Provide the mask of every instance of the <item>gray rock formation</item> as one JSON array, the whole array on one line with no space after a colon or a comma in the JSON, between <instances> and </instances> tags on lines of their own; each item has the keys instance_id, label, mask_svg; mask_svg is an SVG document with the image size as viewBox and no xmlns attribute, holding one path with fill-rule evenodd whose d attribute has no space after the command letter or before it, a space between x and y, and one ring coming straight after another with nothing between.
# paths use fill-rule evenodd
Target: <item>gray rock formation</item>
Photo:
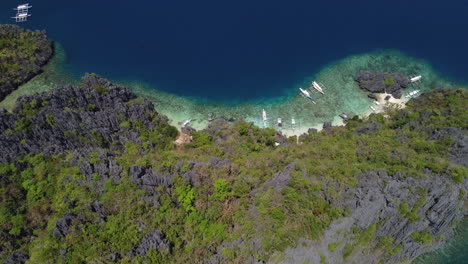
<instances>
[{"instance_id":1,"label":"gray rock formation","mask_svg":"<svg viewBox=\"0 0 468 264\"><path fill-rule=\"evenodd\" d=\"M136 254L141 256L145 256L147 252L151 249L156 249L158 252L169 253L171 252L171 247L172 247L171 243L165 240L165 235L161 230L157 230L155 231L150 233L144 236L135 249Z\"/></svg>"},{"instance_id":2,"label":"gray rock formation","mask_svg":"<svg viewBox=\"0 0 468 264\"><path fill-rule=\"evenodd\" d=\"M7 264L22 264L26 263L26 262L29 258L29 256L21 252L17 251L18 252L15 252L6 258L4 262L2 263Z\"/></svg>"},{"instance_id":3,"label":"gray rock formation","mask_svg":"<svg viewBox=\"0 0 468 264\"><path fill-rule=\"evenodd\" d=\"M303 263L307 261L311 263L319 263L323 259L330 263L378 263L383 260L387 263L397 263L405 259L411 259L423 253L435 250L448 240L447 236L451 235L451 227L457 218L461 217L463 213L463 204L459 199L461 190L466 188L461 185L456 186L448 177L441 175L430 175L421 179L405 177L399 173L390 176L383 172L370 172L360 174L358 187L347 190L340 201L335 202L335 206L345 206L352 212L350 216L336 220L330 225L320 241L301 240L296 248L290 248L285 251L285 259L279 263ZM371 235L377 237L388 237L393 239L393 247L386 250L379 250L378 240L372 240L367 244L360 244L356 241L361 233L372 226L376 229ZM425 244L414 240L412 236L413 232L428 232L432 238L432 242ZM415 210L415 219L403 214L399 206L404 203L408 204L410 210ZM345 253L347 245L353 246L353 251ZM399 244L401 249L395 250L394 254L389 254L390 249L395 249ZM335 251L330 249L329 244L337 244Z\"/></svg>"},{"instance_id":4,"label":"gray rock formation","mask_svg":"<svg viewBox=\"0 0 468 264\"><path fill-rule=\"evenodd\" d=\"M172 180L172 175L168 175L155 172L149 168L148 169L140 165L134 165L130 167L130 168L128 173L130 177L131 182L139 185L142 189L146 190L151 193L153 193L155 188L156 187L161 185L165 187L171 187L173 183Z\"/></svg>"},{"instance_id":5,"label":"gray rock formation","mask_svg":"<svg viewBox=\"0 0 468 264\"><path fill-rule=\"evenodd\" d=\"M264 186L268 187L271 186L276 190L280 192L287 186L291 178L290 173L295 170L295 163L290 163L290 164L286 166L283 170L279 171L273 178L269 180L264 183Z\"/></svg>"},{"instance_id":6,"label":"gray rock formation","mask_svg":"<svg viewBox=\"0 0 468 264\"><path fill-rule=\"evenodd\" d=\"M328 129L332 128L332 123L330 122L325 122L323 125L323 129Z\"/></svg>"},{"instance_id":7,"label":"gray rock formation","mask_svg":"<svg viewBox=\"0 0 468 264\"><path fill-rule=\"evenodd\" d=\"M360 88L373 93L387 93L392 94L392 96L398 99L401 98L402 94L401 89L407 88L410 83L410 79L402 73L397 72L395 73L390 73L379 71L366 71L357 73L355 77L355 81L357 81Z\"/></svg>"},{"instance_id":8,"label":"gray rock formation","mask_svg":"<svg viewBox=\"0 0 468 264\"><path fill-rule=\"evenodd\" d=\"M380 129L382 125L379 123L375 121L372 121L367 125L354 131L354 133L359 134L364 134L369 133L376 132Z\"/></svg>"},{"instance_id":9,"label":"gray rock formation","mask_svg":"<svg viewBox=\"0 0 468 264\"><path fill-rule=\"evenodd\" d=\"M62 218L57 221L53 232L53 235L57 237L65 237L67 234L68 236L69 228L71 227L71 223L73 219L77 218L77 215L73 213L69 212L67 212Z\"/></svg>"},{"instance_id":10,"label":"gray rock formation","mask_svg":"<svg viewBox=\"0 0 468 264\"><path fill-rule=\"evenodd\" d=\"M130 101L136 97L129 89L113 84L106 80L95 75L86 75L83 79L83 86L64 86L50 92L29 96L23 96L18 99L17 107L10 113L2 109L0 113L0 162L10 162L15 160L21 155L27 153L43 153L47 156L62 153L66 150L87 149L101 146L111 149L122 149L124 144L128 141L139 142L139 133L134 129L121 126L122 123L128 120L141 122L144 127L153 128L162 122L167 122L167 118L159 115L155 112L152 103L147 100Z\"/></svg>"}]
</instances>

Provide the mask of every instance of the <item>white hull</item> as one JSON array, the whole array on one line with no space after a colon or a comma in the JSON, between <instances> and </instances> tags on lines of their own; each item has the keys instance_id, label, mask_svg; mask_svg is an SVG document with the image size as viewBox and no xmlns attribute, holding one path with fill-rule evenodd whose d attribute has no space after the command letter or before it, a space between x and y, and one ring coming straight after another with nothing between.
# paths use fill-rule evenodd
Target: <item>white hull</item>
<instances>
[{"instance_id":1,"label":"white hull","mask_svg":"<svg viewBox=\"0 0 468 264\"><path fill-rule=\"evenodd\" d=\"M414 76L416 77L412 77L410 80L411 83L413 83L421 80L422 78L422 76Z\"/></svg>"},{"instance_id":2,"label":"white hull","mask_svg":"<svg viewBox=\"0 0 468 264\"><path fill-rule=\"evenodd\" d=\"M312 83L313 88L317 90L319 92L323 94L324 94L322 87L316 82L314 80Z\"/></svg>"}]
</instances>

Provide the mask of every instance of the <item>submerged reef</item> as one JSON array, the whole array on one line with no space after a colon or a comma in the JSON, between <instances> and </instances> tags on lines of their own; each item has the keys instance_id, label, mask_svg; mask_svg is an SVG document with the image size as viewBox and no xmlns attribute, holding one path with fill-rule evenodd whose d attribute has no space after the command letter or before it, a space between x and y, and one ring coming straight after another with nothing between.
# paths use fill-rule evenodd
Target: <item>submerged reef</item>
<instances>
[{"instance_id":1,"label":"submerged reef","mask_svg":"<svg viewBox=\"0 0 468 264\"><path fill-rule=\"evenodd\" d=\"M131 90L95 75L84 75L80 84L60 86L49 92L20 97L12 112L0 108L0 208L2 212L0 224L0 260L37 263L211 263L399 263L440 247L450 239L453 227L466 211L468 138L468 92L464 89L435 89L409 101L406 109L393 109L361 119L357 117L349 119L345 127L328 126L320 132L312 130L300 137L287 137L270 128L263 129L243 120L232 122L216 118L204 130L184 129L188 136L184 143L175 145L176 138L182 133L168 123L168 119L154 110L160 106L136 96Z\"/></svg>"},{"instance_id":2,"label":"submerged reef","mask_svg":"<svg viewBox=\"0 0 468 264\"><path fill-rule=\"evenodd\" d=\"M53 52L53 46L51 41L47 39L46 31L33 31L27 30L15 25L0 25L0 102L9 94L20 86L38 74L42 72L42 66L46 64L52 56Z\"/></svg>"}]
</instances>

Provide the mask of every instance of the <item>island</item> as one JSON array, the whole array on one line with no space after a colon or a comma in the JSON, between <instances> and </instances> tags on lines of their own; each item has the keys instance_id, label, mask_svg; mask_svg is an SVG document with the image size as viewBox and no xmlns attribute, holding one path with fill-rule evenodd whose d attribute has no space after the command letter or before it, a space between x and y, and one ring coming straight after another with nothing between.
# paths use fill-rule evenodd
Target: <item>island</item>
<instances>
[{"instance_id":1,"label":"island","mask_svg":"<svg viewBox=\"0 0 468 264\"><path fill-rule=\"evenodd\" d=\"M53 55L53 44L47 37L46 31L33 31L25 29L15 25L0 25L0 102L9 94L23 84L41 72L43 67Z\"/></svg>"},{"instance_id":2,"label":"island","mask_svg":"<svg viewBox=\"0 0 468 264\"><path fill-rule=\"evenodd\" d=\"M437 88L409 100L404 108L393 108L361 118L357 116L348 118L345 125L335 127L328 122L321 131L313 129L299 136L288 137L271 128L261 128L242 120L229 122L221 118L213 119L205 130L197 130L187 126L181 131L169 124L168 118L157 112L158 106L147 99L138 97L129 89L95 74L86 74L79 84L61 85L49 92L20 96L11 112L0 107L0 261L10 264L35 263L380 263L407 263L419 255L441 248L452 236L454 227L466 213L468 153L468 90ZM2 77L11 84L27 80L20 71ZM14 57L13 64L22 65L20 57ZM397 84L398 77L389 73Z\"/></svg>"}]
</instances>

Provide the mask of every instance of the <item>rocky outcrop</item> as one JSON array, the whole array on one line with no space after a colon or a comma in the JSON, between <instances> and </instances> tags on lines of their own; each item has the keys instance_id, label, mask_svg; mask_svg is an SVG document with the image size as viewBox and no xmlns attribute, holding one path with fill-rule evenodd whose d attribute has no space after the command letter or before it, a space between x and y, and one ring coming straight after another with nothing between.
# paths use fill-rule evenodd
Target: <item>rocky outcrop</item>
<instances>
[{"instance_id":1,"label":"rocky outcrop","mask_svg":"<svg viewBox=\"0 0 468 264\"><path fill-rule=\"evenodd\" d=\"M155 231L150 233L144 236L138 244L136 248L135 249L135 254L142 256L145 256L147 252L151 249L155 249L159 252L166 253L170 253L172 244L165 239L165 235L161 230L157 230Z\"/></svg>"},{"instance_id":2,"label":"rocky outcrop","mask_svg":"<svg viewBox=\"0 0 468 264\"><path fill-rule=\"evenodd\" d=\"M356 188L351 188L345 191L342 198L332 202L337 207L345 206L351 213L349 217L338 219L331 224L320 241L301 240L297 248L290 248L285 251L285 260L279 263L302 263L306 261L310 263L319 263L323 258L329 263L378 263L383 260L387 263L397 263L404 259L411 259L423 253L437 249L447 240L451 233L451 227L463 214L463 204L460 200L460 195L466 191L462 185L455 186L449 178L442 175L433 175L427 170L427 177L420 179L406 177L400 173L390 176L383 172L376 172L370 171L359 175L359 183ZM432 239L428 244L416 240L412 234L417 232L427 232ZM359 235L366 230L374 230L370 233L374 239L364 244L359 242ZM392 239L392 246L383 250L379 246L378 237L386 237ZM330 250L329 244L336 244L336 249ZM403 209L406 205L408 209ZM411 216L409 212L414 212ZM399 249L394 249L399 245ZM394 252L390 253L393 248Z\"/></svg>"},{"instance_id":3,"label":"rocky outcrop","mask_svg":"<svg viewBox=\"0 0 468 264\"><path fill-rule=\"evenodd\" d=\"M7 264L22 264L26 263L26 262L29 258L29 256L21 252L17 251L18 252L15 252L6 258L4 262L2 263Z\"/></svg>"},{"instance_id":4,"label":"rocky outcrop","mask_svg":"<svg viewBox=\"0 0 468 264\"><path fill-rule=\"evenodd\" d=\"M0 38L2 41L0 44L0 49L5 50L0 56L0 101L2 101L5 97L19 86L34 77L42 71L41 67L47 63L52 56L53 52L52 42L48 40L45 31L32 31L21 28L15 25L0 25Z\"/></svg>"},{"instance_id":5,"label":"rocky outcrop","mask_svg":"<svg viewBox=\"0 0 468 264\"><path fill-rule=\"evenodd\" d=\"M295 163L290 163L290 164L286 166L283 170L277 173L276 174L273 178L269 180L264 183L264 186L267 187L271 186L272 187L276 190L280 192L287 186L291 178L290 173L295 170Z\"/></svg>"},{"instance_id":6,"label":"rocky outcrop","mask_svg":"<svg viewBox=\"0 0 468 264\"><path fill-rule=\"evenodd\" d=\"M367 125L355 130L354 133L357 134L365 134L375 132L376 132L381 128L382 124L373 120L368 124Z\"/></svg>"},{"instance_id":7,"label":"rocky outcrop","mask_svg":"<svg viewBox=\"0 0 468 264\"><path fill-rule=\"evenodd\" d=\"M73 220L78 217L77 216L76 214L69 212L68 211L65 215L56 222L55 227L53 232L53 236L60 237L64 237L67 235L72 224L72 220Z\"/></svg>"},{"instance_id":8,"label":"rocky outcrop","mask_svg":"<svg viewBox=\"0 0 468 264\"><path fill-rule=\"evenodd\" d=\"M360 72L356 74L355 79L361 89L363 89L372 93L385 93L392 94L393 97L399 99L402 95L401 89L407 88L410 83L410 79L402 73L397 72L395 73L391 73L379 71L366 71L364 72Z\"/></svg>"},{"instance_id":9,"label":"rocky outcrop","mask_svg":"<svg viewBox=\"0 0 468 264\"><path fill-rule=\"evenodd\" d=\"M148 191L148 192L153 193L156 187L161 185L165 187L171 187L173 183L172 180L172 175L168 175L155 172L151 169L140 165L134 165L130 167L130 168L128 173L130 177L131 182L137 184L141 188Z\"/></svg>"},{"instance_id":10,"label":"rocky outcrop","mask_svg":"<svg viewBox=\"0 0 468 264\"><path fill-rule=\"evenodd\" d=\"M332 123L330 122L324 122L323 126L321 127L326 130L327 129L328 129L332 128Z\"/></svg>"},{"instance_id":11,"label":"rocky outcrop","mask_svg":"<svg viewBox=\"0 0 468 264\"><path fill-rule=\"evenodd\" d=\"M135 100L135 95L128 89L110 82L95 75L85 75L81 86L69 86L59 87L53 91L30 96L23 96L18 99L18 103L12 114L0 108L0 162L10 162L16 160L21 155L27 153L43 153L47 156L62 153L66 150L79 150L88 153L82 150L99 147L107 148L111 150L122 149L124 144L129 141L140 143L139 132L128 125L132 122L138 122L140 126L150 129L155 127L162 123L167 123L167 118L157 114L151 102L147 100ZM109 164L108 168L115 168L113 164Z\"/></svg>"}]
</instances>

